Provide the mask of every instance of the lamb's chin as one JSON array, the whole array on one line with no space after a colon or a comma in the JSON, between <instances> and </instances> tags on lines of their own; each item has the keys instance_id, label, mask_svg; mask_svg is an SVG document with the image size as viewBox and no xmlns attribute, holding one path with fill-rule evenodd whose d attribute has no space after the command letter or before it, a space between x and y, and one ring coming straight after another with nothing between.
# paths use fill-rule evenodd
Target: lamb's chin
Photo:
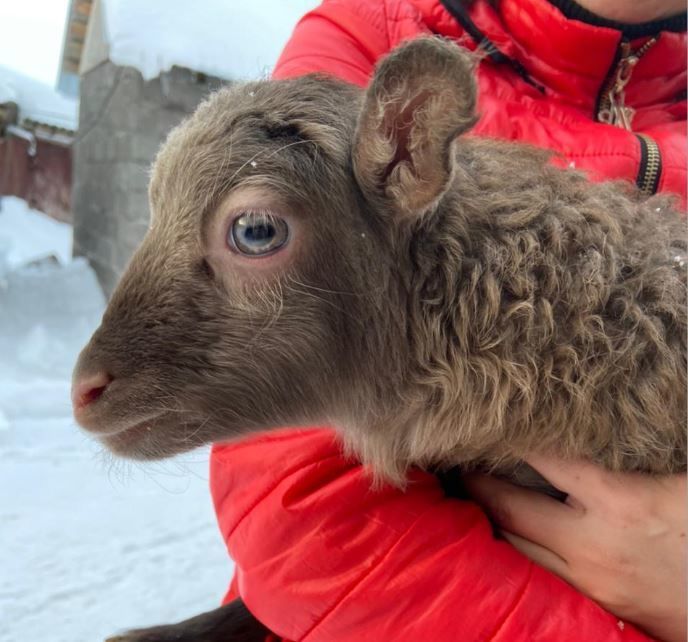
<instances>
[{"instance_id":1,"label":"lamb's chin","mask_svg":"<svg viewBox=\"0 0 688 642\"><path fill-rule=\"evenodd\" d=\"M154 419L145 421L126 428L116 433L100 436L99 441L115 456L137 461L148 461L164 459L192 450L202 445L206 442L200 438L198 427L188 426L179 427L173 425L173 419L165 414Z\"/></svg>"}]
</instances>

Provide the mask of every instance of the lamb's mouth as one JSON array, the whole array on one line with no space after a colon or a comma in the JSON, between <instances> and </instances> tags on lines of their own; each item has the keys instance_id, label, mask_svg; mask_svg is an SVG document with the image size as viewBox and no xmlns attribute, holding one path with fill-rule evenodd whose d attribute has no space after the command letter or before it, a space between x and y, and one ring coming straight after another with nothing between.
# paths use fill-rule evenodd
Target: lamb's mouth
<instances>
[{"instance_id":1,"label":"lamb's mouth","mask_svg":"<svg viewBox=\"0 0 688 642\"><path fill-rule=\"evenodd\" d=\"M148 460L166 458L194 448L204 443L200 438L198 426L192 422L181 424L175 413L165 412L127 427L115 433L99 435L98 439L105 447L115 455L131 459L142 460Z\"/></svg>"},{"instance_id":2,"label":"lamb's mouth","mask_svg":"<svg viewBox=\"0 0 688 642\"><path fill-rule=\"evenodd\" d=\"M102 434L97 438L107 446L110 447L110 444L117 446L122 446L136 442L144 435L153 431L153 426L155 425L157 417L153 417L126 427L116 432L107 434Z\"/></svg>"}]
</instances>

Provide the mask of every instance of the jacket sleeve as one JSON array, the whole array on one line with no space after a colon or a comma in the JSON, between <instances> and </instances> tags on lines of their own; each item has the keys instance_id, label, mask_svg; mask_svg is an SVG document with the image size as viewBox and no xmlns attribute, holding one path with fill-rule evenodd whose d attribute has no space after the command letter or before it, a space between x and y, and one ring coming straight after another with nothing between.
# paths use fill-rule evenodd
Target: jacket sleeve
<instances>
[{"instance_id":1,"label":"jacket sleeve","mask_svg":"<svg viewBox=\"0 0 688 642\"><path fill-rule=\"evenodd\" d=\"M384 1L378 2L355 0L325 0L321 5L304 16L297 25L291 38L285 47L273 71L273 78L281 79L316 72L323 72L360 86L366 85L372 73L375 62L391 48L384 13Z\"/></svg>"},{"instance_id":2,"label":"jacket sleeve","mask_svg":"<svg viewBox=\"0 0 688 642\"><path fill-rule=\"evenodd\" d=\"M214 446L211 462L211 485L221 531L236 565L235 588L254 615L277 634L294 641L349 642L392 640L396 642L475 640L497 642L539 641L544 642L636 642L649 639L608 613L555 576L532 563L505 542L494 538L489 522L474 504L446 498L436 478L416 470L404 491L390 487L373 490L370 477L361 465L344 457L332 431L322 430L283 430L236 444Z\"/></svg>"}]
</instances>

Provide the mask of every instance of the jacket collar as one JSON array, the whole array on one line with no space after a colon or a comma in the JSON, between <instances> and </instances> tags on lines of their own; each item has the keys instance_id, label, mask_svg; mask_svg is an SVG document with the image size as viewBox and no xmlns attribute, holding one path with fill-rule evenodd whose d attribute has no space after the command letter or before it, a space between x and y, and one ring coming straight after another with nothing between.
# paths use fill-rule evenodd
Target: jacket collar
<instances>
[{"instance_id":1,"label":"jacket collar","mask_svg":"<svg viewBox=\"0 0 688 642\"><path fill-rule=\"evenodd\" d=\"M466 33L474 46L480 44L495 63L510 65L522 77L545 92L580 108L594 112L601 92L618 60L622 41L629 40L633 50L648 40L650 34L634 37L643 30L627 31L624 25L595 18L594 14L578 13L576 18L569 17L571 6L580 8L575 3L558 1L559 7L549 0L498 0L495 6L486 0L477 0L471 4L455 0L412 0L433 32L451 37ZM628 89L629 96L636 94L635 107L675 100L686 88L686 31L659 31L657 43L651 47L636 66ZM655 28L676 27L676 22L667 25L665 21L658 21ZM642 88L642 92L634 91L633 84Z\"/></svg>"}]
</instances>

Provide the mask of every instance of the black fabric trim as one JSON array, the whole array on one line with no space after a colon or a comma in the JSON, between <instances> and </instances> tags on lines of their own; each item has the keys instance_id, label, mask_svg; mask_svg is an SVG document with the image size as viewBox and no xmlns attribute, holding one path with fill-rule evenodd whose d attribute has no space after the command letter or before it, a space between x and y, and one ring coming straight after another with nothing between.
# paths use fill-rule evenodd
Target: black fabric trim
<instances>
[{"instance_id":1,"label":"black fabric trim","mask_svg":"<svg viewBox=\"0 0 688 642\"><path fill-rule=\"evenodd\" d=\"M554 6L567 18L577 20L595 26L610 28L621 32L628 39L632 39L656 35L662 31L675 32L681 32L686 31L688 14L684 12L670 17L649 22L634 24L625 23L604 18L586 9L573 0L547 0Z\"/></svg>"},{"instance_id":2,"label":"black fabric trim","mask_svg":"<svg viewBox=\"0 0 688 642\"><path fill-rule=\"evenodd\" d=\"M466 0L440 0L440 2L465 31L488 56L495 62L501 64L508 64L526 82L537 89L539 91L544 93L544 87L532 79L523 65L518 61L508 56L499 50L495 44L484 34L480 30L472 20L469 15Z\"/></svg>"},{"instance_id":3,"label":"black fabric trim","mask_svg":"<svg viewBox=\"0 0 688 642\"><path fill-rule=\"evenodd\" d=\"M471 500L470 496L463 482L462 475L462 471L459 466L446 470L436 472L436 475L446 496L456 499L465 500Z\"/></svg>"},{"instance_id":4,"label":"black fabric trim","mask_svg":"<svg viewBox=\"0 0 688 642\"><path fill-rule=\"evenodd\" d=\"M507 61L508 57L500 51L497 48L478 28L469 16L465 1L461 0L441 0L441 4L445 7L466 32L489 56L494 62L503 63Z\"/></svg>"}]
</instances>

